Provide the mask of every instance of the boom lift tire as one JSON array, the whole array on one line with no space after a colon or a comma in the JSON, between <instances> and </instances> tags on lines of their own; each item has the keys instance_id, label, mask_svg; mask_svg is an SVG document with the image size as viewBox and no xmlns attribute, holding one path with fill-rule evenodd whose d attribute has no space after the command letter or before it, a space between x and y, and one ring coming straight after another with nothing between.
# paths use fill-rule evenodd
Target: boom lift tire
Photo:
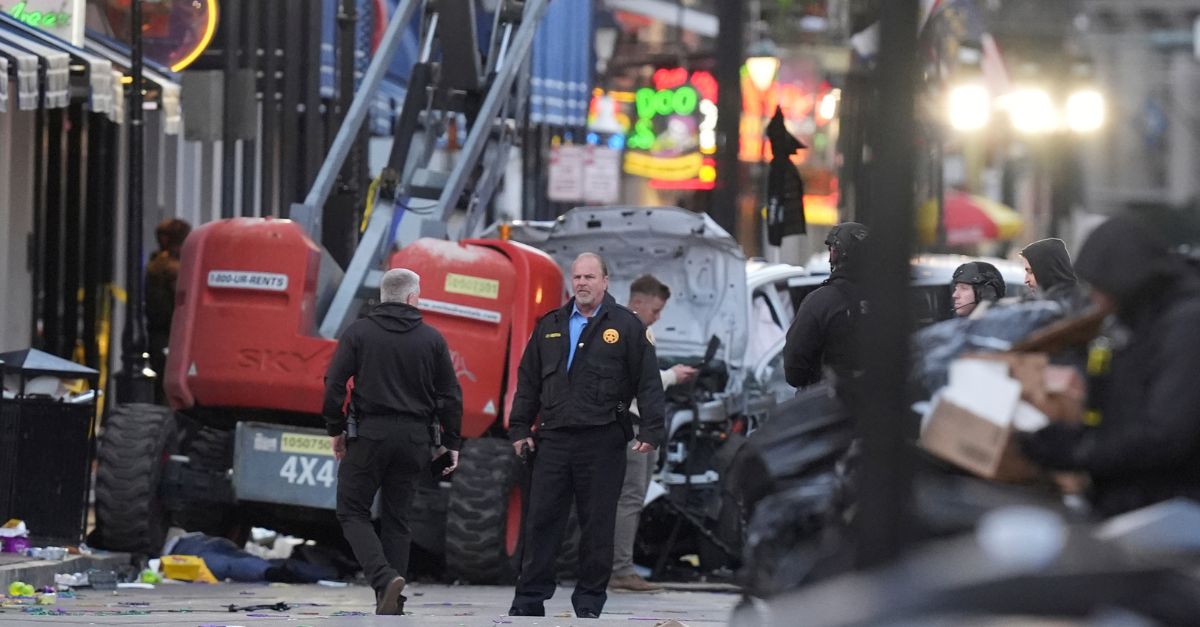
<instances>
[{"instance_id":1,"label":"boom lift tire","mask_svg":"<svg viewBox=\"0 0 1200 627\"><path fill-rule=\"evenodd\" d=\"M519 534L521 519L520 503L518 479L521 470L519 458L514 455L512 445L505 439L484 437L464 441L459 466L453 476L448 503L445 544L447 573L451 579L480 584L510 584L515 577L516 543L511 541L513 532Z\"/></svg>"},{"instance_id":2,"label":"boom lift tire","mask_svg":"<svg viewBox=\"0 0 1200 627\"><path fill-rule=\"evenodd\" d=\"M175 445L177 434L176 418L169 407L139 403L117 405L106 419L99 443L95 493L97 535L106 549L155 556L161 551L167 530L168 516L159 494L164 466Z\"/></svg>"},{"instance_id":3,"label":"boom lift tire","mask_svg":"<svg viewBox=\"0 0 1200 627\"><path fill-rule=\"evenodd\" d=\"M222 475L232 468L234 447L232 431L201 427L181 445L181 453L189 458L189 465L195 470L215 475ZM173 518L175 525L189 531L200 531L210 535L227 536L231 533L233 509L229 504L202 500L185 501L178 511L174 512Z\"/></svg>"}]
</instances>

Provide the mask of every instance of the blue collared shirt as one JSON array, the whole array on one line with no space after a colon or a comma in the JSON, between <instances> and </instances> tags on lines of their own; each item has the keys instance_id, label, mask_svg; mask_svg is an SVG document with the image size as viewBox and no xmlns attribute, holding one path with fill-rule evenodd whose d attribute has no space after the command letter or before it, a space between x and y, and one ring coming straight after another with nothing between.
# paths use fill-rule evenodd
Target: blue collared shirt
<instances>
[{"instance_id":1,"label":"blue collared shirt","mask_svg":"<svg viewBox=\"0 0 1200 627\"><path fill-rule=\"evenodd\" d=\"M589 317L585 316L581 313L576 305L574 305L569 321L569 332L570 346L567 366L569 370L579 343L580 338L584 329L589 321ZM600 312L599 304L591 316L594 317Z\"/></svg>"}]
</instances>

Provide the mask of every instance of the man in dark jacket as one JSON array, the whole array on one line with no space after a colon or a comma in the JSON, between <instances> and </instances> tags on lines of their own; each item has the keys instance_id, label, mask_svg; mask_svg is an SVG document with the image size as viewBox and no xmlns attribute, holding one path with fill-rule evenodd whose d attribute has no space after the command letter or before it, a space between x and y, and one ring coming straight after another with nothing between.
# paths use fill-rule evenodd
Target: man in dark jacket
<instances>
[{"instance_id":1,"label":"man in dark jacket","mask_svg":"<svg viewBox=\"0 0 1200 627\"><path fill-rule=\"evenodd\" d=\"M150 367L158 374L155 383L155 402L162 404L165 399L163 384L169 339L175 301L175 292L182 247L191 230L190 223L180 219L166 219L156 227L156 237L159 248L152 256L147 266L145 286L145 309Z\"/></svg>"},{"instance_id":2,"label":"man in dark jacket","mask_svg":"<svg viewBox=\"0 0 1200 627\"><path fill-rule=\"evenodd\" d=\"M854 337L858 321L867 314L867 306L857 282L868 232L863 224L848 222L833 227L825 241L830 254L831 276L801 302L787 334L783 353L785 376L790 385L799 388L818 382L822 377L822 367L828 367L841 379L853 378L860 369Z\"/></svg>"},{"instance_id":3,"label":"man in dark jacket","mask_svg":"<svg viewBox=\"0 0 1200 627\"><path fill-rule=\"evenodd\" d=\"M1073 313L1085 307L1087 299L1085 292L1078 284L1071 258L1064 241L1057 238L1047 238L1029 244L1020 253L1025 265L1025 283L1030 291L1030 295L1043 300L1055 301L1062 305L1066 313Z\"/></svg>"},{"instance_id":4,"label":"man in dark jacket","mask_svg":"<svg viewBox=\"0 0 1200 627\"><path fill-rule=\"evenodd\" d=\"M367 316L352 323L343 334L328 369L323 413L335 456L339 460L336 513L345 536L377 596L376 614L403 614L403 595L410 548L408 514L421 472L426 472L431 460L431 428L440 430L441 443L451 462L442 474L449 474L457 465L463 400L447 344L439 332L424 323L416 307L420 291L418 275L407 269L393 269L384 274L380 282L381 303ZM377 491L381 493L382 543L371 522L371 507ZM357 421L348 424L344 410L351 406ZM347 431L351 424L357 427L357 437ZM346 385L353 378L352 392Z\"/></svg>"},{"instance_id":5,"label":"man in dark jacket","mask_svg":"<svg viewBox=\"0 0 1200 627\"><path fill-rule=\"evenodd\" d=\"M1118 322L1129 329L1128 340L1114 346L1108 383L1101 390L1091 389L1091 404L1100 411L1100 423L1093 427L1056 423L1022 439L1023 448L1031 459L1051 469L1087 471L1093 479L1093 503L1100 514L1113 515L1174 497L1200 498L1200 387L1196 383L1196 373L1200 371L1200 335L1195 330L1200 321L1200 277L1170 254L1165 244L1131 218L1119 216L1099 226L1084 245L1075 267L1081 278L1091 284L1094 303L1116 308Z\"/></svg>"},{"instance_id":6,"label":"man in dark jacket","mask_svg":"<svg viewBox=\"0 0 1200 627\"><path fill-rule=\"evenodd\" d=\"M582 253L571 266L571 282L575 296L570 302L540 319L527 345L518 372L518 384L509 421L509 434L517 454L527 458L534 453L528 511L523 530L524 555L510 614L516 616L545 616L544 602L555 593L555 563L573 496L581 530L579 573L571 602L578 618L597 618L602 611L613 564L615 515L626 466L625 448L634 437L630 405L635 396L640 411L639 432L631 449L644 455L653 452L664 440L664 394L651 333L634 312L618 304L607 292L609 271L601 258L593 253Z\"/></svg>"}]
</instances>

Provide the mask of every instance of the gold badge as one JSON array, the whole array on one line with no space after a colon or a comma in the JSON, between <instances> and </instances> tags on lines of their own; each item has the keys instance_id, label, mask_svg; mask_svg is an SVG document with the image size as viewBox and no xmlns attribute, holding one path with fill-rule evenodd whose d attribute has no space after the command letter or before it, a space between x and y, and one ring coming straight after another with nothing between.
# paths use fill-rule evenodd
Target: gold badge
<instances>
[{"instance_id":1,"label":"gold badge","mask_svg":"<svg viewBox=\"0 0 1200 627\"><path fill-rule=\"evenodd\" d=\"M546 339L559 338L563 335L559 332L553 332L544 335L545 340Z\"/></svg>"},{"instance_id":2,"label":"gold badge","mask_svg":"<svg viewBox=\"0 0 1200 627\"><path fill-rule=\"evenodd\" d=\"M615 344L619 339L619 334L617 330L611 328L605 330L602 335L602 339L609 344Z\"/></svg>"},{"instance_id":3,"label":"gold badge","mask_svg":"<svg viewBox=\"0 0 1200 627\"><path fill-rule=\"evenodd\" d=\"M650 328L646 328L646 338L651 345L655 345L655 339L653 334Z\"/></svg>"}]
</instances>

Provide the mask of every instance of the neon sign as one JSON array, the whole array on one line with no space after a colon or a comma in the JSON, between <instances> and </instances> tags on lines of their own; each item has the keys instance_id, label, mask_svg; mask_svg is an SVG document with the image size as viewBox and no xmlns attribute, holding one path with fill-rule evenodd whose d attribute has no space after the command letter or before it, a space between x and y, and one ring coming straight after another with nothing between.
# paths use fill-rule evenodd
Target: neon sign
<instances>
[{"instance_id":1,"label":"neon sign","mask_svg":"<svg viewBox=\"0 0 1200 627\"><path fill-rule=\"evenodd\" d=\"M84 18L86 6L85 0L0 0L0 13L4 13L28 26L49 32L77 46L82 45L84 38Z\"/></svg>"},{"instance_id":2,"label":"neon sign","mask_svg":"<svg viewBox=\"0 0 1200 627\"><path fill-rule=\"evenodd\" d=\"M156 2L143 2L144 19L143 36L146 56L178 72L194 62L205 50L213 38L218 22L218 0L160 0ZM129 14L131 0L107 0L104 13L100 19L107 19L107 27L117 39L126 42L130 41Z\"/></svg>"},{"instance_id":3,"label":"neon sign","mask_svg":"<svg viewBox=\"0 0 1200 627\"><path fill-rule=\"evenodd\" d=\"M652 86L640 88L635 94L635 119L626 141L625 172L650 179L652 186L662 189L711 189L716 181L715 154L716 150L717 86L715 78L707 71L690 72L685 68L663 68L654 72Z\"/></svg>"},{"instance_id":4,"label":"neon sign","mask_svg":"<svg viewBox=\"0 0 1200 627\"><path fill-rule=\"evenodd\" d=\"M69 26L72 16L69 12L61 11L36 11L28 10L28 1L22 1L15 5L9 12L11 16L30 26L41 28L59 28Z\"/></svg>"}]
</instances>

